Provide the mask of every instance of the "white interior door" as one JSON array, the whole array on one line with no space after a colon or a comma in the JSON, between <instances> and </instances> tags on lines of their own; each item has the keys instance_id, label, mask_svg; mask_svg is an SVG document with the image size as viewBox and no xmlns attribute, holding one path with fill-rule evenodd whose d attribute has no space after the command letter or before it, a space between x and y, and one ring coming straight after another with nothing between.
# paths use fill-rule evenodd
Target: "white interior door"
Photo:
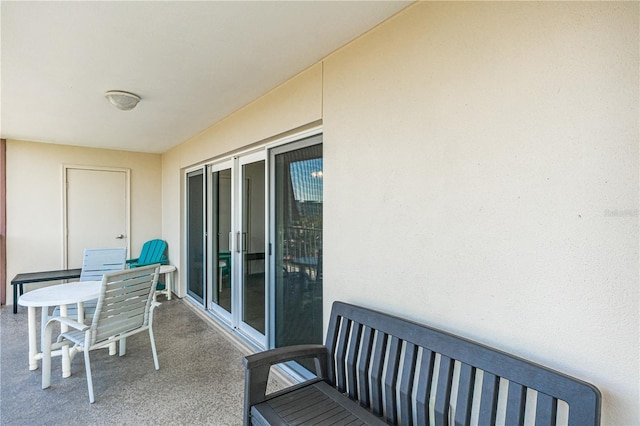
<instances>
[{"instance_id":1,"label":"white interior door","mask_svg":"<svg viewBox=\"0 0 640 426\"><path fill-rule=\"evenodd\" d=\"M81 268L83 249L91 248L125 247L130 254L129 231L129 169L103 169L66 166L64 170L65 184L65 205L64 224L66 237L65 242L65 263L67 268Z\"/></svg>"}]
</instances>

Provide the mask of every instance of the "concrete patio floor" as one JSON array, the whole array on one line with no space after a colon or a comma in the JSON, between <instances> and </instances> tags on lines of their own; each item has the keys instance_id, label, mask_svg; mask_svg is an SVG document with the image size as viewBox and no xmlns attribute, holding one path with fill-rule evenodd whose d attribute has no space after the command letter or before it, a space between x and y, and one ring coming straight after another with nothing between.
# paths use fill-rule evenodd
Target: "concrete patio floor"
<instances>
[{"instance_id":1,"label":"concrete patio floor","mask_svg":"<svg viewBox=\"0 0 640 426\"><path fill-rule=\"evenodd\" d=\"M91 362L96 402L89 404L83 356L79 354L72 361L72 377L62 380L60 358L52 359L52 388L41 390L41 370L28 370L27 311L22 306L14 316L11 306L1 306L0 315L0 425L139 425L146 424L199 425L242 425L242 415L244 370L242 365L243 351L240 345L233 343L225 331L206 321L186 302L175 298L170 301L159 297L162 306L155 310L154 327L160 367L157 372L154 368L148 333L141 333L128 338L126 357L110 356L106 350L92 351Z\"/></svg>"}]
</instances>

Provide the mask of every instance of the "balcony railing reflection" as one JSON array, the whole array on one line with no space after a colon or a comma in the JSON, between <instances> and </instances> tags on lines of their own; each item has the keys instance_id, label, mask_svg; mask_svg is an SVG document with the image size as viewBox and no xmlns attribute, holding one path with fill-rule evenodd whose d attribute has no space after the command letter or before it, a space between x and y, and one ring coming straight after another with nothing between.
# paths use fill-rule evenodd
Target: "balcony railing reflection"
<instances>
[{"instance_id":1,"label":"balcony railing reflection","mask_svg":"<svg viewBox=\"0 0 640 426\"><path fill-rule=\"evenodd\" d=\"M318 274L321 270L322 238L322 229L298 226L293 226L284 228L283 243L283 266L288 273L295 272L305 274L311 282L323 278Z\"/></svg>"}]
</instances>

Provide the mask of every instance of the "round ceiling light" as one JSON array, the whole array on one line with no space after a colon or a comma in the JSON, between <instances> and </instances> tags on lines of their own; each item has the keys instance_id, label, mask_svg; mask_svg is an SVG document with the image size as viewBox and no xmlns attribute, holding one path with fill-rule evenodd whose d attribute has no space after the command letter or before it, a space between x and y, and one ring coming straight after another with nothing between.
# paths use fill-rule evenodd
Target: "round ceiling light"
<instances>
[{"instance_id":1,"label":"round ceiling light","mask_svg":"<svg viewBox=\"0 0 640 426\"><path fill-rule=\"evenodd\" d=\"M121 91L112 90L105 93L105 96L112 105L120 110L127 111L132 110L138 104L141 99L139 96L132 93Z\"/></svg>"}]
</instances>

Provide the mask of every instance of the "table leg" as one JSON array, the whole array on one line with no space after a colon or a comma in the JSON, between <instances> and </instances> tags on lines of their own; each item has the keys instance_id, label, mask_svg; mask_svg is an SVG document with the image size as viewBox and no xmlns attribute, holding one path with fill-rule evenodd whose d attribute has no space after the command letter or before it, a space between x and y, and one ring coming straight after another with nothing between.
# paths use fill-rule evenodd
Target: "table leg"
<instances>
[{"instance_id":1,"label":"table leg","mask_svg":"<svg viewBox=\"0 0 640 426\"><path fill-rule=\"evenodd\" d=\"M29 305L28 310L28 322L29 364L29 370L36 370L38 367L38 363L36 358L37 354L37 347L36 314L36 308Z\"/></svg>"},{"instance_id":2,"label":"table leg","mask_svg":"<svg viewBox=\"0 0 640 426\"><path fill-rule=\"evenodd\" d=\"M62 377L66 378L71 376L70 365L71 362L69 352L69 345L65 345L61 347L62 353ZM68 309L67 305L60 305L60 316L67 317L68 313ZM61 329L61 333L67 332L69 327L65 324L61 323L60 325ZM77 313L80 314L80 308Z\"/></svg>"},{"instance_id":3,"label":"table leg","mask_svg":"<svg viewBox=\"0 0 640 426\"><path fill-rule=\"evenodd\" d=\"M12 286L13 288L13 314L16 314L17 312L17 301L18 303L17 286L20 284L17 284Z\"/></svg>"},{"instance_id":4,"label":"table leg","mask_svg":"<svg viewBox=\"0 0 640 426\"><path fill-rule=\"evenodd\" d=\"M175 267L171 267L171 269L167 271L163 271L161 272L164 277L165 285L165 290L156 291L154 292L153 299L154 303L157 299L157 294L166 294L167 300L171 300L172 296L172 290L174 282L174 273L177 269Z\"/></svg>"}]
</instances>

